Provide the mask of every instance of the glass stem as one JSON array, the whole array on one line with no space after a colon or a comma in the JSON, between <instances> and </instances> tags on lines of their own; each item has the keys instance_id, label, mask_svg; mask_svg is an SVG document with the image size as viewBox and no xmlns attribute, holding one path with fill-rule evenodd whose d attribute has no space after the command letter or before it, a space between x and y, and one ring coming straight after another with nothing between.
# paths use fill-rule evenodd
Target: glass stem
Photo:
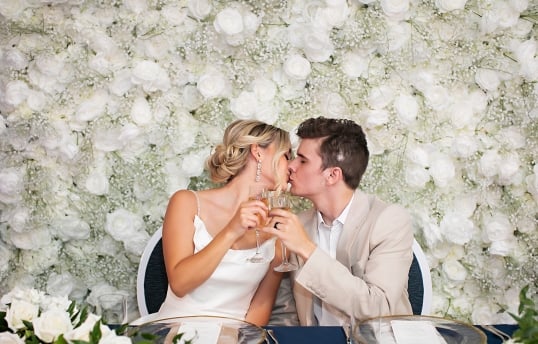
<instances>
[{"instance_id":1,"label":"glass stem","mask_svg":"<svg viewBox=\"0 0 538 344\"><path fill-rule=\"evenodd\" d=\"M259 239L260 235L258 230L256 227L255 231L256 245L256 254L259 254Z\"/></svg>"},{"instance_id":2,"label":"glass stem","mask_svg":"<svg viewBox=\"0 0 538 344\"><path fill-rule=\"evenodd\" d=\"M282 260L284 265L287 265L288 263L288 261L286 247L283 242L281 242L282 252L283 257Z\"/></svg>"}]
</instances>

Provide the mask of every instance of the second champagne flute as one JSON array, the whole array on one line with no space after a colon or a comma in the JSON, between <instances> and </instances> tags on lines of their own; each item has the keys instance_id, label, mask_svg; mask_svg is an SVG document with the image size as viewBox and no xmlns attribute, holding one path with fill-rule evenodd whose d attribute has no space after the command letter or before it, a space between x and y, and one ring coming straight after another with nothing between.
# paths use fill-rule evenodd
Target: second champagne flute
<instances>
[{"instance_id":1,"label":"second champagne flute","mask_svg":"<svg viewBox=\"0 0 538 344\"><path fill-rule=\"evenodd\" d=\"M267 191L267 187L262 184L254 184L250 186L249 193L249 200L259 200L263 201L268 206ZM264 263L268 261L263 256L260 251L260 244L259 239L260 235L258 227L255 228L256 246L256 250L255 255L246 260L253 263ZM263 218L259 214L258 216L260 225L262 225Z\"/></svg>"},{"instance_id":2,"label":"second champagne flute","mask_svg":"<svg viewBox=\"0 0 538 344\"><path fill-rule=\"evenodd\" d=\"M289 211L291 210L291 203L290 198L288 193L282 192L275 192L270 195L269 200L269 209L280 208ZM284 272L293 271L298 269L297 265L292 263L288 261L286 246L281 241L282 253L282 261L280 265L274 268L274 270L280 272Z\"/></svg>"}]
</instances>

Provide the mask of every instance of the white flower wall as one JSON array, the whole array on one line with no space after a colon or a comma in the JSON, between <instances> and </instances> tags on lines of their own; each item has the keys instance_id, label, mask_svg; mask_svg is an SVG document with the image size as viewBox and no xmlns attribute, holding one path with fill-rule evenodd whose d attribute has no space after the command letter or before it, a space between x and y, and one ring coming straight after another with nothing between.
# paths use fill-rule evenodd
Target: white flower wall
<instances>
[{"instance_id":1,"label":"white flower wall","mask_svg":"<svg viewBox=\"0 0 538 344\"><path fill-rule=\"evenodd\" d=\"M506 310L516 312L520 288L527 284L537 291L538 147L538 54L537 6L525 0L303 0L246 0L233 2L202 0L0 0L0 295L17 285L30 286L90 303L96 294L115 290L128 293L135 305L135 278L140 255L151 234L160 226L169 195L179 188L202 188L210 186L202 165L227 124L238 118L257 118L292 131L303 119L320 115L355 119L367 131L372 160L361 188L403 205L413 214L415 234L428 256L434 280L434 314L479 323L512 322Z\"/></svg>"}]
</instances>

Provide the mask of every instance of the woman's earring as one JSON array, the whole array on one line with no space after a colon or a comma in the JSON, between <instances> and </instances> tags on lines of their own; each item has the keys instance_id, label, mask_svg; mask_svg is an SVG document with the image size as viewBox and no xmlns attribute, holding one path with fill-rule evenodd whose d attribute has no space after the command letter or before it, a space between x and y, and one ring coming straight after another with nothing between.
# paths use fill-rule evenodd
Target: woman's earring
<instances>
[{"instance_id":1,"label":"woman's earring","mask_svg":"<svg viewBox=\"0 0 538 344\"><path fill-rule=\"evenodd\" d=\"M258 160L257 164L257 168L256 173L255 182L259 182L261 177L261 169L262 167L261 160Z\"/></svg>"}]
</instances>

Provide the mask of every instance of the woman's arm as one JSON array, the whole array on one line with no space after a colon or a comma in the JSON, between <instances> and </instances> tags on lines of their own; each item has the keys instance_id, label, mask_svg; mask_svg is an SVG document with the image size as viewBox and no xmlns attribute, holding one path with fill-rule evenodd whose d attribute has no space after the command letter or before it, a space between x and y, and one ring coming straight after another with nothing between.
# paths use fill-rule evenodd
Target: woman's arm
<instances>
[{"instance_id":1,"label":"woman's arm","mask_svg":"<svg viewBox=\"0 0 538 344\"><path fill-rule=\"evenodd\" d=\"M194 221L197 211L197 203L196 196L190 191L182 190L177 192L171 197L165 216L163 226L163 251L168 280L171 288L175 295L182 297L200 285L210 277L226 253L232 246L245 232L248 228L256 226L258 218L255 213L260 212L260 205L264 206L260 201L251 201L243 203L231 220L211 241L207 246L195 254L193 241L194 231Z\"/></svg>"},{"instance_id":2,"label":"woman's arm","mask_svg":"<svg viewBox=\"0 0 538 344\"><path fill-rule=\"evenodd\" d=\"M280 241L278 239L275 243L275 257L272 261L268 270L265 276L260 283L256 292L252 300L245 320L259 326L266 326L269 320L283 275L283 273L274 271L274 268L280 264L282 260L282 253Z\"/></svg>"}]
</instances>

